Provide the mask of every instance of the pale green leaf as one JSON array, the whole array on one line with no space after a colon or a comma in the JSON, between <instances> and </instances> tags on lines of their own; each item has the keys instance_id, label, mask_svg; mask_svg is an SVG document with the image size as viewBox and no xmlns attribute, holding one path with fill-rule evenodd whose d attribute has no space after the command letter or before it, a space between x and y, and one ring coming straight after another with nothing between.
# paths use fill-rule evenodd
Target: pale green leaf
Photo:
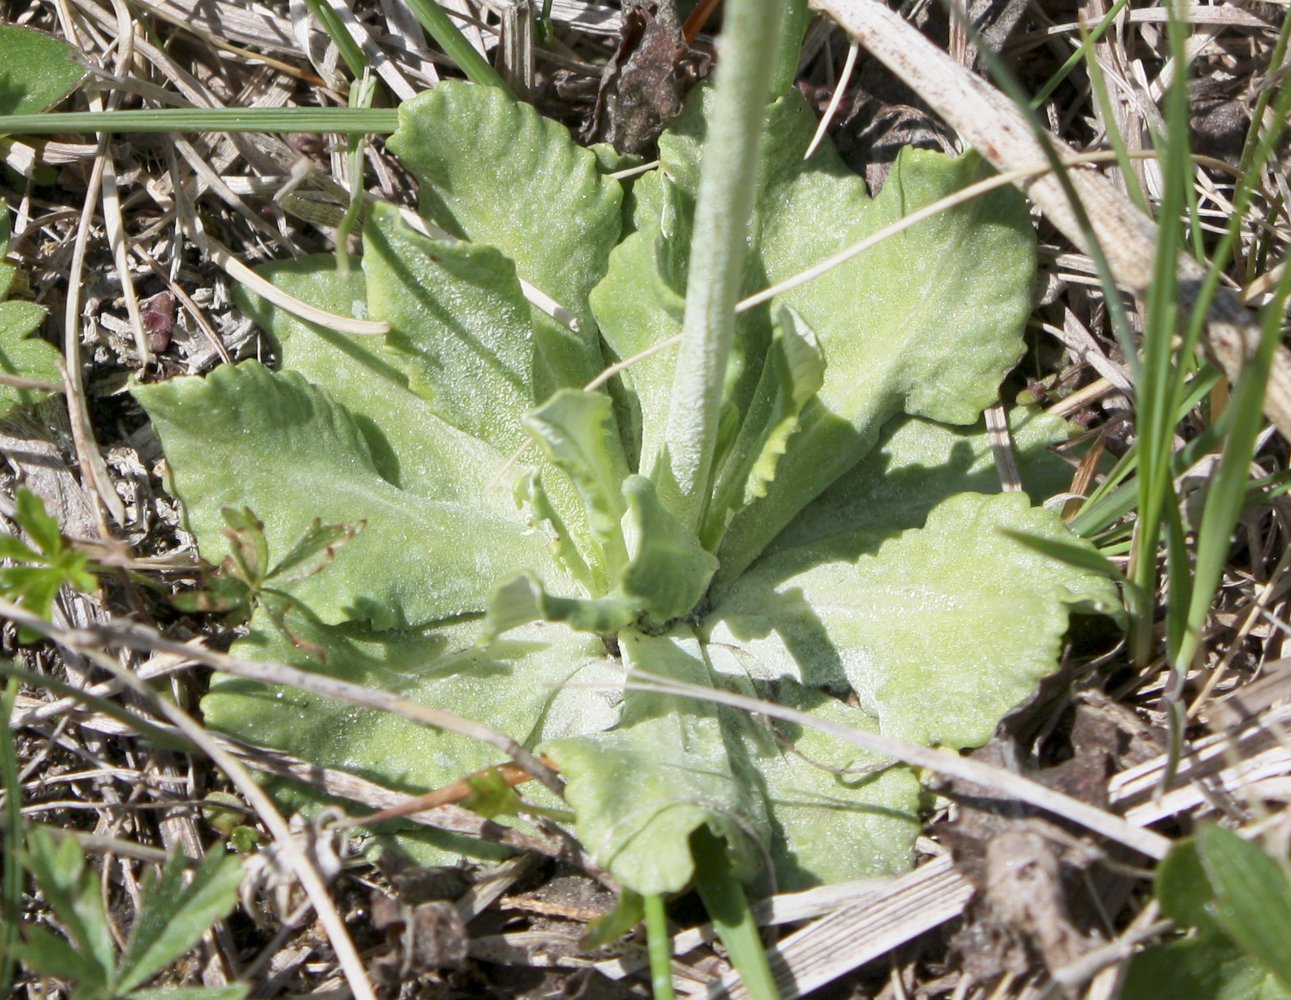
<instances>
[{"instance_id":1,"label":"pale green leaf","mask_svg":"<svg viewBox=\"0 0 1291 1000\"><path fill-rule=\"evenodd\" d=\"M364 527L354 542L341 549L327 570L290 587L292 597L324 621L370 620L378 627L421 623L484 610L496 581L530 570L559 577L538 537L524 531L518 520L505 520L466 505L431 501L397 488L379 475L366 437L351 414L320 390L291 373L271 374L256 362L221 367L205 379L185 378L133 389L151 417L165 447L177 491L204 556L217 563L223 554L221 507L249 505L264 521L271 554L287 553L315 519Z\"/></svg>"},{"instance_id":2,"label":"pale green leaf","mask_svg":"<svg viewBox=\"0 0 1291 1000\"><path fill-rule=\"evenodd\" d=\"M13 25L0 25L0 52L4 52L4 60L0 70L0 115L35 113L45 111L61 101L76 89L88 74L88 70L77 58L77 50L65 41L31 28Z\"/></svg>"},{"instance_id":3,"label":"pale green leaf","mask_svg":"<svg viewBox=\"0 0 1291 1000\"><path fill-rule=\"evenodd\" d=\"M238 887L242 877L242 864L236 856L223 854L218 848L209 852L190 880L185 879L183 858L173 853L166 863L159 878L150 878L145 882L143 894L144 905L131 928L130 940L120 963L117 987L122 993L143 984L186 953L216 921L228 915L237 903Z\"/></svg>"},{"instance_id":4,"label":"pale green leaf","mask_svg":"<svg viewBox=\"0 0 1291 1000\"><path fill-rule=\"evenodd\" d=\"M496 247L516 264L518 274L576 316L580 329L575 333L541 315L535 319L539 355L535 383L539 402L559 387L580 387L592 379L604 365L586 297L604 273L608 256L620 233L621 186L599 172L595 153L575 145L566 128L496 90L447 80L400 107L400 126L386 143L420 181L422 210L431 220L475 243Z\"/></svg>"},{"instance_id":5,"label":"pale green leaf","mask_svg":"<svg viewBox=\"0 0 1291 1000\"><path fill-rule=\"evenodd\" d=\"M639 616L640 608L636 602L615 594L596 599L569 598L549 594L540 581L527 574L516 578L498 588L491 599L486 617L484 634L490 641L520 626L535 622L563 623L581 632L609 634L629 624Z\"/></svg>"},{"instance_id":6,"label":"pale green leaf","mask_svg":"<svg viewBox=\"0 0 1291 1000\"><path fill-rule=\"evenodd\" d=\"M622 578L622 590L637 602L653 624L660 626L688 614L698 605L717 567L717 559L702 547L695 534L666 509L658 499L653 482L644 476L630 476L623 485L623 495L629 507L626 528L633 557Z\"/></svg>"},{"instance_id":7,"label":"pale green leaf","mask_svg":"<svg viewBox=\"0 0 1291 1000\"><path fill-rule=\"evenodd\" d=\"M590 561L595 583L594 593L604 593L628 561L620 521L627 507L620 490L628 471L617 439L611 399L603 393L564 388L523 419L535 441L550 461L570 478L581 497L597 550Z\"/></svg>"},{"instance_id":8,"label":"pale green leaf","mask_svg":"<svg viewBox=\"0 0 1291 1000\"><path fill-rule=\"evenodd\" d=\"M878 762L815 732L786 725L773 730L745 714L695 699L628 690L621 725L610 732L548 744L545 751L559 763L567 782L566 797L576 809L578 837L625 885L642 894L677 891L686 884L693 869L689 837L704 824L731 844L741 877L749 881L773 863L776 887L787 890L838 880L906 871L918 829L919 783L907 768L867 769ZM762 696L854 726L873 728L875 723L836 699L789 684L751 686L738 650L710 645L705 650L683 628L661 638L627 630L618 637L625 663L650 674Z\"/></svg>"},{"instance_id":9,"label":"pale green leaf","mask_svg":"<svg viewBox=\"0 0 1291 1000\"><path fill-rule=\"evenodd\" d=\"M747 668L767 677L789 676L810 686L851 687L858 693L862 708L879 719L884 733L921 743L962 747L982 744L1007 711L1023 700L1056 665L1070 609L1117 613L1120 605L1114 585L1104 577L1052 560L1000 532L1005 528L1045 537L1070 538L1056 514L1029 506L1026 496L959 494L934 507L924 528L907 531L883 543L872 557L810 564L799 550L766 559L734 587L706 625L713 642L742 645L756 665ZM823 561L828 549L822 545L811 556Z\"/></svg>"},{"instance_id":10,"label":"pale green leaf","mask_svg":"<svg viewBox=\"0 0 1291 1000\"><path fill-rule=\"evenodd\" d=\"M774 822L771 850L778 891L793 891L815 885L903 873L911 867L915 839L920 831L921 785L911 769L860 751L814 729L777 721L768 724L775 732L757 725L740 728L741 738L763 784ZM873 718L830 695L785 681L756 685L759 696L853 728L874 731L879 727ZM729 650L709 647L715 668L721 658L733 658Z\"/></svg>"},{"instance_id":11,"label":"pale green leaf","mask_svg":"<svg viewBox=\"0 0 1291 1000\"><path fill-rule=\"evenodd\" d=\"M654 171L635 181L633 193L637 229L611 252L606 277L592 290L590 301L605 341L619 362L637 355L680 333L684 304L684 272L678 288L665 259L669 247L686 242L689 226L683 232L673 188L662 171ZM636 361L621 375L640 436L627 445L634 469L648 474L653 468L662 444L670 400L676 351L675 347Z\"/></svg>"},{"instance_id":12,"label":"pale green leaf","mask_svg":"<svg viewBox=\"0 0 1291 1000\"><path fill-rule=\"evenodd\" d=\"M327 661L321 664L257 618L250 637L235 644L233 653L250 659L282 662L448 710L509 735L532 750L543 740L604 729L617 720L620 669L606 658L600 639L548 624L531 625L480 648L480 624L468 622L415 632L374 631L355 625L329 627L296 615L288 620L297 639L327 648ZM207 724L251 743L282 749L318 765L348 771L409 794L429 791L506 760L494 746L453 733L424 727L394 713L357 707L291 688L272 687L246 679L217 674L202 707ZM470 844L460 840L454 846L469 853Z\"/></svg>"},{"instance_id":13,"label":"pale green leaf","mask_svg":"<svg viewBox=\"0 0 1291 1000\"><path fill-rule=\"evenodd\" d=\"M802 507L872 449L883 422L900 411L956 423L971 423L995 397L1001 378L1020 356L1035 266L1035 241L1024 199L1005 188L927 220L775 300L793 307L818 337L828 365L822 390L803 413L802 426L766 495L732 522L721 551L721 578L733 580ZM828 142L804 162L801 155L814 129L814 115L795 91L772 106L750 270L751 291L792 276L912 212L981 178L987 171L975 156L952 159L924 151L903 149L880 195L871 202L862 180L845 168ZM660 147L661 165L685 188L695 172L705 102L695 99ZM864 295L865 308L855 308L857 292Z\"/></svg>"},{"instance_id":14,"label":"pale green leaf","mask_svg":"<svg viewBox=\"0 0 1291 1000\"><path fill-rule=\"evenodd\" d=\"M826 369L815 334L790 307L782 307L773 330L773 337L756 390L724 466L719 474L703 530L705 544L714 549L731 517L765 494L790 438L799 429L799 416L807 402L821 389Z\"/></svg>"},{"instance_id":15,"label":"pale green leaf","mask_svg":"<svg viewBox=\"0 0 1291 1000\"><path fill-rule=\"evenodd\" d=\"M747 880L758 868L769 832L765 806L749 784L736 779L720 712L716 706L693 699L628 691L621 726L612 732L549 742L543 750L558 763L566 782L566 797L577 813L576 828L581 844L623 884L644 895L678 892L689 883L694 867L689 847L690 834L704 824L729 842L739 875ZM699 642L683 631L659 638L627 630L619 636L625 663L672 679L701 684L712 683Z\"/></svg>"},{"instance_id":16,"label":"pale green leaf","mask_svg":"<svg viewBox=\"0 0 1291 1000\"><path fill-rule=\"evenodd\" d=\"M391 324L389 343L399 366L409 374L411 389L426 398L436 413L451 425L508 453L525 439L520 418L537 403L532 380L533 352L530 316L512 262L491 247L430 239L415 232L403 221L394 205L379 203L371 207L364 230L364 268L371 317Z\"/></svg>"},{"instance_id":17,"label":"pale green leaf","mask_svg":"<svg viewBox=\"0 0 1291 1000\"><path fill-rule=\"evenodd\" d=\"M272 336L282 368L299 373L353 413L367 441L380 474L392 484L430 499L466 502L502 517L514 511L509 476L503 472L508 456L441 420L426 400L410 391L406 374L394 364L384 338L350 335L302 321L240 286L234 290L239 306ZM256 271L277 287L311 305L336 314L367 318L365 281L357 259L352 259L348 278L340 275L334 255L318 255L264 265Z\"/></svg>"},{"instance_id":18,"label":"pale green leaf","mask_svg":"<svg viewBox=\"0 0 1291 1000\"><path fill-rule=\"evenodd\" d=\"M554 558L573 579L579 581L590 592L600 590L593 568L596 562L585 559L580 544L587 537L586 530L577 535L567 525L556 501L568 502L570 493L577 493L567 478L552 470L550 478L556 483L556 500L548 493L547 480L539 470L531 470L517 485L515 492L516 502L530 512L534 523L543 525L551 535L550 546ZM582 527L586 524L579 517L575 527Z\"/></svg>"},{"instance_id":19,"label":"pale green leaf","mask_svg":"<svg viewBox=\"0 0 1291 1000\"><path fill-rule=\"evenodd\" d=\"M1014 191L1000 191L926 221L775 300L793 307L817 336L828 365L819 395L802 411L800 429L766 494L735 518L722 545L719 585L734 579L802 507L871 450L883 422L902 411L963 423L971 422L995 396L1000 380L1020 355L1035 263L1034 239L1024 201ZM807 162L801 156L815 129L815 116L795 92L771 107L745 282L748 293L793 275L911 212L982 177L985 168L973 157L954 159L910 150L901 155L880 197L870 200L863 181L843 165L827 141ZM621 358L658 343L678 329L678 289L684 288L685 255L679 248L688 226L667 221L688 212L696 188L707 101L701 92L660 141L660 180L639 182L638 229L616 250L607 279L592 297L608 343ZM770 334L766 306L741 315L725 392L743 416L754 401ZM642 411L641 471L651 473L657 452L657 425L666 415L671 366L654 359L636 365L627 377ZM724 526L718 508L704 535L710 546ZM865 296L865 309L855 308L857 292Z\"/></svg>"},{"instance_id":20,"label":"pale green leaf","mask_svg":"<svg viewBox=\"0 0 1291 1000\"><path fill-rule=\"evenodd\" d=\"M949 495L960 492L994 493L1002 489L986 430L982 422L968 428L953 427L920 418L896 418L885 427L878 447L805 508L766 550L769 554L826 541L832 558L841 555L851 558L874 551L881 542L907 529L921 526L934 506ZM1068 440L1072 427L1062 418L1019 408L1008 415L1015 453L1026 493L1036 505L1069 489L1074 469L1049 449Z\"/></svg>"},{"instance_id":21,"label":"pale green leaf","mask_svg":"<svg viewBox=\"0 0 1291 1000\"><path fill-rule=\"evenodd\" d=\"M451 426L496 448L506 457L461 474L447 473L447 478L466 486L487 472L490 481L477 483L479 493L504 494L492 479L507 468L518 447L530 441L523 418L542 398L536 387L530 310L521 293L512 262L490 247L427 239L402 223L392 205L378 205L372 209L365 231L364 269L371 316L388 321L393 329L383 356L408 375L410 390L426 399L430 408ZM542 481L556 536L586 550L595 537L575 483L550 467ZM598 450L624 465L612 414L606 414L609 425ZM605 576L597 560L589 560L590 576L577 576L593 592L604 592ZM565 564L576 569L579 563L571 559Z\"/></svg>"}]
</instances>

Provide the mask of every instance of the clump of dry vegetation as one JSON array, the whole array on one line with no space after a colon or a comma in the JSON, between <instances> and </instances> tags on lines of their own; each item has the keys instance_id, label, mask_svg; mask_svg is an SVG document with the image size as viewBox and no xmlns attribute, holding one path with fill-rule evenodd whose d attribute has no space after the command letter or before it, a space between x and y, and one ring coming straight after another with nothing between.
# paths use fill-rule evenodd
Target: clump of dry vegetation
<instances>
[{"instance_id":1,"label":"clump of dry vegetation","mask_svg":"<svg viewBox=\"0 0 1291 1000\"><path fill-rule=\"evenodd\" d=\"M1287 64L1284 5L1186 4L1188 68L1173 58L1165 6L1086 6L1033 2L881 5L874 0L820 0L804 38L797 82L847 162L878 190L901 146L976 150L1031 198L1042 263L1024 358L1006 384L1004 405L1025 402L1078 424L1063 515L1135 584L1146 582L1128 639L1107 623L1077 621L1060 671L955 773L943 773L911 874L775 895L755 907L782 994L887 998L1117 997L1132 955L1179 934L1154 897L1151 864L1207 821L1255 832L1283 869L1288 865L1291 679L1282 651L1288 616L1287 440L1291 440L1291 354L1267 351L1268 391L1252 400L1241 379L1258 358L1259 313L1280 291L1291 234L1285 141L1255 175L1241 173L1272 120ZM333 251L354 187L415 206L417 184L375 135L353 156L341 136L306 132L91 133L6 138L0 190L11 206L15 296L48 309L43 335L62 349L61 391L0 424L0 512L20 535L21 488L39 498L94 578L58 592L49 623L6 600L0 653L17 666L9 721L14 763L6 782L6 872L27 828L39 825L76 841L90 862L112 952L124 952L165 856L235 853L243 867L237 907L211 907L209 932L149 986L250 986L252 997L307 995L617 997L649 995L646 943L615 923L616 883L558 827L506 828L460 806L482 795L472 776L417 800L338 770L239 744L201 728L199 703L213 670L247 670L226 655L244 622L191 596L206 578L177 502L168 493L159 439L126 386L273 356L273 345L233 303L247 265ZM317 3L62 1L0 5L0 22L33 26L73 42L90 68L89 82L59 110L345 107L353 78L324 21L337 19L392 105L461 72L399 0ZM607 139L648 161L655 134L713 62L721 14L641 0L539 4L440 0L467 40L520 96L588 141ZM1166 206L1187 216L1170 331L1181 336L1233 213L1240 182L1249 196L1201 336L1195 389L1157 430L1169 492L1149 555L1136 554L1140 497L1126 463L1147 453L1139 337L1162 321L1150 312ZM505 861L428 868L354 852L345 819L389 810L514 854ZM747 995L697 902L674 902L673 985L685 995ZM1170 82L1186 77L1190 188L1181 206L1169 202L1169 168L1149 154L1168 124ZM345 811L285 817L249 775L293 777L346 804ZM6 916L64 934L52 896L29 879L5 884ZM1219 483L1237 476L1240 516L1231 539L1203 538ZM1188 625L1177 578L1216 560L1217 594ZM1234 406L1250 410L1254 458L1220 480ZM68 985L10 965L16 996L69 996ZM990 74L1004 71L1032 97L1043 138ZM1007 483L1011 456L1002 405L996 460ZM532 775L508 763L495 776L518 783ZM1084 37L1087 57L1067 65ZM1123 293L1107 300L1106 275Z\"/></svg>"}]
</instances>

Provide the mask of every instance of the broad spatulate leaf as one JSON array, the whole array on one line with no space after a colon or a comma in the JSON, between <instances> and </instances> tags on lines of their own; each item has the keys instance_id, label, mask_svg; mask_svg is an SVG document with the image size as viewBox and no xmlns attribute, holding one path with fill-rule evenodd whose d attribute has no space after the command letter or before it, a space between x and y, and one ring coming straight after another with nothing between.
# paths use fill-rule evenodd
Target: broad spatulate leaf
<instances>
[{"instance_id":1,"label":"broad spatulate leaf","mask_svg":"<svg viewBox=\"0 0 1291 1000\"><path fill-rule=\"evenodd\" d=\"M260 613L234 652L326 673L478 720L549 756L564 774L572 831L623 886L648 895L682 890L693 877L692 836L702 828L724 841L734 871L751 885L786 888L902 870L910 864L921 804L918 775L895 761L870 759L808 727L789 727L688 696L639 689L624 678L660 677L767 699L850 727L959 748L978 743L1055 668L1070 611L1116 612L1118 596L1107 578L1051 559L1005 531L1080 545L1040 502L1066 489L1071 470L1046 449L1068 436L1061 420L1015 414L1014 436L1027 494L1002 495L979 415L1020 353L1034 267L1034 240L1021 197L1005 190L931 218L836 270L741 315L713 459L713 490L695 531L659 501L659 461L676 357L664 350L626 370L612 388L585 389L604 362L657 346L680 329L695 193L709 106L701 91L660 144L660 167L624 188L560 127L495 91L446 82L405 105L391 146L419 180L428 237L388 205L369 209L361 261L344 276L330 257L263 267L274 284L326 309L388 321L389 338L356 340L307 326L249 295L243 304L274 338L280 371L250 363L135 391L154 420L203 556L224 559L221 508L256 511L271 553L282 554L314 524L363 526L320 570L283 585L292 602L277 629ZM804 161L815 120L794 94L770 106L745 283L748 293L791 275L984 174L978 159L906 151L876 198L826 144ZM302 692L218 677L204 705L208 722L226 732L406 791L426 790L501 761L494 747Z\"/></svg>"}]
</instances>

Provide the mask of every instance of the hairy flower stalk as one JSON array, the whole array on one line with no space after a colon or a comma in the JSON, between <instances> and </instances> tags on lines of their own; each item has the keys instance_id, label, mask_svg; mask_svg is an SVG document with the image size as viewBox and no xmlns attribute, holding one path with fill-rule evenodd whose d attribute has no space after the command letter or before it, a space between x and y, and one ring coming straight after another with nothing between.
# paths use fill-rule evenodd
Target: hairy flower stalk
<instances>
[{"instance_id":1,"label":"hairy flower stalk","mask_svg":"<svg viewBox=\"0 0 1291 1000\"><path fill-rule=\"evenodd\" d=\"M781 0L733 0L727 5L716 79L714 114L704 146L702 174L698 193L682 335L666 433L666 470L659 489L665 504L686 525L695 529L700 523L711 487L712 465L726 369L735 325L735 308L743 274L749 224L753 209L759 148L783 22Z\"/></svg>"}]
</instances>

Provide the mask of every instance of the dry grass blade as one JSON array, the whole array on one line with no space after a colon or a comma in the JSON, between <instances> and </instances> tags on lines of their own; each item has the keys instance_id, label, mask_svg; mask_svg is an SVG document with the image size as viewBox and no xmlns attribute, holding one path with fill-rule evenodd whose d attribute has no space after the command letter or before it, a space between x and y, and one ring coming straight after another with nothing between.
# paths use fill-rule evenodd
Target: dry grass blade
<instances>
[{"instance_id":1,"label":"dry grass blade","mask_svg":"<svg viewBox=\"0 0 1291 1000\"><path fill-rule=\"evenodd\" d=\"M885 889L862 898L782 940L768 955L783 1000L801 997L959 915L973 894L972 886L956 872L949 857L942 857L899 879ZM743 998L748 996L733 973L708 992L707 997Z\"/></svg>"},{"instance_id":2,"label":"dry grass blade","mask_svg":"<svg viewBox=\"0 0 1291 1000\"><path fill-rule=\"evenodd\" d=\"M389 324L383 321L364 320L326 312L285 293L234 257L228 249L205 233L196 233L198 240L211 258L217 263L233 278L267 300L299 318L344 333L367 336L382 336L389 333Z\"/></svg>"},{"instance_id":3,"label":"dry grass blade","mask_svg":"<svg viewBox=\"0 0 1291 1000\"><path fill-rule=\"evenodd\" d=\"M1268 709L1229 732L1198 740L1178 763L1178 786L1158 795L1169 761L1165 754L1115 776L1109 783L1109 798L1132 822L1146 824L1196 809L1233 809L1260 782L1284 783L1291 770L1291 746L1286 733L1291 724L1291 704L1283 704ZM1283 677L1281 692L1287 691Z\"/></svg>"},{"instance_id":4,"label":"dry grass blade","mask_svg":"<svg viewBox=\"0 0 1291 1000\"><path fill-rule=\"evenodd\" d=\"M908 85L987 160L1002 171L1021 169L1045 160L1045 150L1022 114L1010 99L927 40L916 28L875 0L814 0L813 6L825 12ZM1158 227L1107 179L1091 172L1075 170L1068 174L1120 286L1144 294L1152 280ZM1234 294L1221 287L1209 312L1208 347L1231 381L1236 379L1259 340L1259 326ZM1051 221L1074 244L1086 250L1083 230L1057 178L1045 176L1020 186ZM1291 354L1284 346L1276 355L1265 404L1265 413L1286 438L1291 439ZM1177 266L1183 307L1190 308L1205 275L1201 264L1191 257L1181 254ZM1060 159L1074 155L1070 147L1053 135L1048 143Z\"/></svg>"},{"instance_id":5,"label":"dry grass blade","mask_svg":"<svg viewBox=\"0 0 1291 1000\"><path fill-rule=\"evenodd\" d=\"M346 772L324 767L281 753L243 745L225 737L215 737L248 766L263 773L292 778L308 785L325 795L365 805L375 810L401 807L411 799L406 793L398 792ZM514 849L554 858L570 856L570 845L560 837L530 834L497 824L457 805L441 805L434 808L404 815L403 820L479 840L501 844Z\"/></svg>"}]
</instances>

